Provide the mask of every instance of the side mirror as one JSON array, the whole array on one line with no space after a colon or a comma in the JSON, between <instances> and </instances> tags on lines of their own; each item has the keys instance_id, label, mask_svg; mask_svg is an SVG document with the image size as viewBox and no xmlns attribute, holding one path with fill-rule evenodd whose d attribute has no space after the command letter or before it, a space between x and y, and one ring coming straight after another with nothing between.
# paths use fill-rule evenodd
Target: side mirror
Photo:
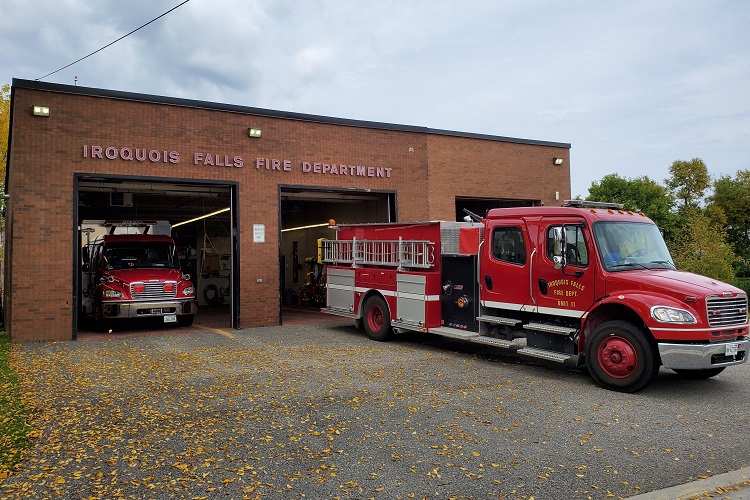
<instances>
[{"instance_id":1,"label":"side mirror","mask_svg":"<svg viewBox=\"0 0 750 500\"><path fill-rule=\"evenodd\" d=\"M90 260L90 247L85 245L82 249L82 258L84 263L88 263Z\"/></svg>"},{"instance_id":2,"label":"side mirror","mask_svg":"<svg viewBox=\"0 0 750 500\"><path fill-rule=\"evenodd\" d=\"M82 265L82 272L87 273L89 272L90 268L89 263L87 262Z\"/></svg>"},{"instance_id":3,"label":"side mirror","mask_svg":"<svg viewBox=\"0 0 750 500\"><path fill-rule=\"evenodd\" d=\"M555 269L560 269L565 266L565 255L564 251L565 245L564 233L562 227L553 227L553 264Z\"/></svg>"}]
</instances>

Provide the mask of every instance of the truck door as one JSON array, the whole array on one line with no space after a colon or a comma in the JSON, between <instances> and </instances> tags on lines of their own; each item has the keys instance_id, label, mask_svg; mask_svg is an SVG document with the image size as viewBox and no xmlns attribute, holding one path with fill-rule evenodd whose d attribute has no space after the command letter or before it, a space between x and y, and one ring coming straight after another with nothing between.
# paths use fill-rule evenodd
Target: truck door
<instances>
[{"instance_id":1,"label":"truck door","mask_svg":"<svg viewBox=\"0 0 750 500\"><path fill-rule=\"evenodd\" d=\"M538 253L535 262L535 275L533 279L533 293L540 313L577 318L581 318L594 301L595 268L590 256L594 249L589 229L584 226L583 220L554 218L543 218L538 233ZM564 254L564 267L555 270L554 257L554 237L555 229L563 232L565 244L561 249Z\"/></svg>"},{"instance_id":2,"label":"truck door","mask_svg":"<svg viewBox=\"0 0 750 500\"><path fill-rule=\"evenodd\" d=\"M530 279L530 255L532 246L527 234L525 222L521 219L488 220L485 240L482 246L479 282L481 288L482 306L517 311L524 310L534 311L528 304L531 300Z\"/></svg>"}]
</instances>

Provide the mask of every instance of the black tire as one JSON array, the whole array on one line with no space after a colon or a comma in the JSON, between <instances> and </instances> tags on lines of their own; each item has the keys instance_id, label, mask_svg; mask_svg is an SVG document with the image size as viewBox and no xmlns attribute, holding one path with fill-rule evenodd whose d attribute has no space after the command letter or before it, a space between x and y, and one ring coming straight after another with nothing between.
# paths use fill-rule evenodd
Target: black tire
<instances>
[{"instance_id":1,"label":"black tire","mask_svg":"<svg viewBox=\"0 0 750 500\"><path fill-rule=\"evenodd\" d=\"M355 328L360 331L364 331L364 322L363 318L357 318L356 320L355 318L354 324Z\"/></svg>"},{"instance_id":2,"label":"black tire","mask_svg":"<svg viewBox=\"0 0 750 500\"><path fill-rule=\"evenodd\" d=\"M93 318L94 326L95 331L100 332L108 332L110 323L103 315L102 305L100 302L96 302L94 308L94 314Z\"/></svg>"},{"instance_id":3,"label":"black tire","mask_svg":"<svg viewBox=\"0 0 750 500\"><path fill-rule=\"evenodd\" d=\"M192 314L188 315L178 315L177 318L177 322L180 327L188 327L192 325L194 320L194 316L195 315Z\"/></svg>"},{"instance_id":4,"label":"black tire","mask_svg":"<svg viewBox=\"0 0 750 500\"><path fill-rule=\"evenodd\" d=\"M380 296L372 296L364 303L363 320L365 332L370 339L377 341L384 341L389 340L392 334L390 315L389 309L385 300Z\"/></svg>"},{"instance_id":5,"label":"black tire","mask_svg":"<svg viewBox=\"0 0 750 500\"><path fill-rule=\"evenodd\" d=\"M681 377L694 380L705 379L713 377L719 374L724 371L725 367L716 367L718 368L700 369L674 369L672 370Z\"/></svg>"},{"instance_id":6,"label":"black tire","mask_svg":"<svg viewBox=\"0 0 750 500\"><path fill-rule=\"evenodd\" d=\"M211 283L204 288L203 294L205 302L209 305L214 306L223 304L224 298L222 297L218 288L215 284Z\"/></svg>"},{"instance_id":7,"label":"black tire","mask_svg":"<svg viewBox=\"0 0 750 500\"><path fill-rule=\"evenodd\" d=\"M659 366L654 347L641 329L631 323L624 321L611 321L600 324L586 340L586 362L588 370L594 381L602 387L617 391L631 393L639 391L651 383L657 377Z\"/></svg>"}]
</instances>

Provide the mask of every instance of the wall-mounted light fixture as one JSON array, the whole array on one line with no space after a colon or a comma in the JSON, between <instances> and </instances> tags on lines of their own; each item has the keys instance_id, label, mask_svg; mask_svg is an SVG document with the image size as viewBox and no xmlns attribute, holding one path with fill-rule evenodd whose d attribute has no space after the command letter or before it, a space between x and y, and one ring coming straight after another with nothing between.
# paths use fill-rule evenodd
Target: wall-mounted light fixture
<instances>
[{"instance_id":1,"label":"wall-mounted light fixture","mask_svg":"<svg viewBox=\"0 0 750 500\"><path fill-rule=\"evenodd\" d=\"M33 115L37 116L48 117L49 117L50 113L50 108L47 106L34 105L33 108Z\"/></svg>"},{"instance_id":2,"label":"wall-mounted light fixture","mask_svg":"<svg viewBox=\"0 0 750 500\"><path fill-rule=\"evenodd\" d=\"M248 131L248 136L252 138L260 138L262 134L262 129L254 128L249 128Z\"/></svg>"},{"instance_id":3,"label":"wall-mounted light fixture","mask_svg":"<svg viewBox=\"0 0 750 500\"><path fill-rule=\"evenodd\" d=\"M563 158L556 157L552 159L554 160L553 161L554 165L562 165L564 160Z\"/></svg>"},{"instance_id":4,"label":"wall-mounted light fixture","mask_svg":"<svg viewBox=\"0 0 750 500\"><path fill-rule=\"evenodd\" d=\"M559 191L556 191L555 194L555 200L558 201L559 201L560 197L560 195Z\"/></svg>"}]
</instances>

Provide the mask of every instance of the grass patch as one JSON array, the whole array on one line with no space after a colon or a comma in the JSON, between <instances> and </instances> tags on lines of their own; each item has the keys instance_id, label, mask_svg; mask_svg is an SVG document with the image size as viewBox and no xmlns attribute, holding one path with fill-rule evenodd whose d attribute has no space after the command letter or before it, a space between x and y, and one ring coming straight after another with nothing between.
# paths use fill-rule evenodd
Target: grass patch
<instances>
[{"instance_id":1,"label":"grass patch","mask_svg":"<svg viewBox=\"0 0 750 500\"><path fill-rule=\"evenodd\" d=\"M11 344L9 336L6 332L0 331L0 479L7 474L8 470L20 460L29 440L28 434L31 430L26 421L26 412L20 396L20 388L18 378L11 368L9 360L9 353L11 349Z\"/></svg>"}]
</instances>

